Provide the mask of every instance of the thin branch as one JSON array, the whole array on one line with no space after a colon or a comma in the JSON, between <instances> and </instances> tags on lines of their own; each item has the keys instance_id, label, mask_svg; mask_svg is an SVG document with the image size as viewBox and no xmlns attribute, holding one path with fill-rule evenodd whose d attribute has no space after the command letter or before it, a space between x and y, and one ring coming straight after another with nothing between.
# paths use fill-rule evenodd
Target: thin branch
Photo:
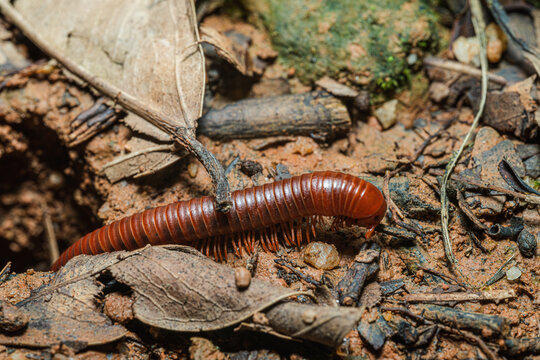
<instances>
[{"instance_id":1,"label":"thin branch","mask_svg":"<svg viewBox=\"0 0 540 360\"><path fill-rule=\"evenodd\" d=\"M41 205L43 216L44 226L47 242L49 246L49 257L52 265L59 256L59 250L56 236L54 231L54 227L49 213L45 201L41 201Z\"/></svg>"},{"instance_id":2,"label":"thin branch","mask_svg":"<svg viewBox=\"0 0 540 360\"><path fill-rule=\"evenodd\" d=\"M523 200L532 204L540 205L540 196L534 195L522 194L518 192L494 185L477 180L473 178L457 175L451 175L451 180L476 186L484 189L496 191ZM443 175L443 173L436 169L430 169L429 172L432 175Z\"/></svg>"},{"instance_id":3,"label":"thin branch","mask_svg":"<svg viewBox=\"0 0 540 360\"><path fill-rule=\"evenodd\" d=\"M448 180L456 164L465 148L472 137L473 133L477 126L482 115L486 102L488 82L487 79L487 61L486 48L485 27L480 0L470 0L470 3L474 28L480 43L480 59L482 72L481 93L481 99L479 109L467 134L458 151L452 157L447 167L441 183L441 224L443 239L445 253L448 260L452 265L456 265L457 261L454 255L448 229L449 217L447 187Z\"/></svg>"},{"instance_id":4,"label":"thin branch","mask_svg":"<svg viewBox=\"0 0 540 360\"><path fill-rule=\"evenodd\" d=\"M465 74L480 78L482 77L482 71L470 65L463 64L455 61L447 60L434 57L426 57L423 61L424 65L429 66L436 67ZM508 83L505 78L501 76L493 74L488 74L488 80L501 85L504 86Z\"/></svg>"},{"instance_id":5,"label":"thin branch","mask_svg":"<svg viewBox=\"0 0 540 360\"><path fill-rule=\"evenodd\" d=\"M460 336L472 342L476 343L490 360L495 360L500 359L486 344L481 338L467 331L460 330L440 323L435 323L426 319L422 316L416 314L410 310L405 308L397 307L381 307L381 310L386 311L399 312L414 319L415 320L423 324L434 324L444 331L452 334Z\"/></svg>"}]
</instances>

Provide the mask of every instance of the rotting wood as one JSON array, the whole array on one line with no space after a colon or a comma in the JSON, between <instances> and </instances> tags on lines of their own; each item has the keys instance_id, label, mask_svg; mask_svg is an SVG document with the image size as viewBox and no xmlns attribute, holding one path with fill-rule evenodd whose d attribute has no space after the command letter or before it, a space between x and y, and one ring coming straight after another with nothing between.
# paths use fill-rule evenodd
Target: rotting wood
<instances>
[{"instance_id":1,"label":"rotting wood","mask_svg":"<svg viewBox=\"0 0 540 360\"><path fill-rule=\"evenodd\" d=\"M360 296L364 287L366 280L378 270L378 263L380 248L376 243L371 243L368 247L366 243L360 251L359 255L369 250L377 252L377 254L371 261L367 262L354 261L338 284L337 288L340 304L347 306L355 306L358 302Z\"/></svg>"},{"instance_id":2,"label":"rotting wood","mask_svg":"<svg viewBox=\"0 0 540 360\"><path fill-rule=\"evenodd\" d=\"M540 337L535 337L531 338L504 339L504 344L502 348L502 352L508 355L513 356L523 356L528 354L539 355L540 353Z\"/></svg>"},{"instance_id":3,"label":"rotting wood","mask_svg":"<svg viewBox=\"0 0 540 360\"><path fill-rule=\"evenodd\" d=\"M504 317L493 315L489 315L473 312L465 311L443 306L428 304L420 304L416 306L421 311L424 318L434 321L443 323L443 324L460 329L468 329L481 334L484 336L495 335L500 335L507 336L510 330L510 325L508 320Z\"/></svg>"},{"instance_id":4,"label":"rotting wood","mask_svg":"<svg viewBox=\"0 0 540 360\"><path fill-rule=\"evenodd\" d=\"M350 309L342 308L317 306L288 302L286 303L278 304L265 313L270 323L269 324L274 330L286 335L297 338L318 342L332 347L336 347L340 345L348 332L352 329L360 319L362 311L355 309Z\"/></svg>"},{"instance_id":5,"label":"rotting wood","mask_svg":"<svg viewBox=\"0 0 540 360\"><path fill-rule=\"evenodd\" d=\"M464 292L444 293L440 294L436 293L424 293L408 294L404 295L404 300L411 303L418 302L454 302L477 301L493 301L498 302L502 300L516 297L515 291L511 289L509 290L477 292L479 293L471 292Z\"/></svg>"},{"instance_id":6,"label":"rotting wood","mask_svg":"<svg viewBox=\"0 0 540 360\"><path fill-rule=\"evenodd\" d=\"M300 94L244 100L228 105L224 109L212 109L199 120L198 133L217 140L231 139L235 138L244 139L272 136L291 135L311 136L317 140L329 141L350 130L351 121L346 108L339 99L325 92L318 91Z\"/></svg>"},{"instance_id":7,"label":"rotting wood","mask_svg":"<svg viewBox=\"0 0 540 360\"><path fill-rule=\"evenodd\" d=\"M436 324L436 326L445 332L462 337L468 341L474 343L478 344L478 345L487 357L491 360L495 360L500 359L486 344L481 337L475 335L467 331L457 329L453 327L438 323L430 321L425 318L421 316L416 314L410 310L405 308L395 307L382 307L381 310L387 311L398 312L406 315L423 324Z\"/></svg>"}]
</instances>

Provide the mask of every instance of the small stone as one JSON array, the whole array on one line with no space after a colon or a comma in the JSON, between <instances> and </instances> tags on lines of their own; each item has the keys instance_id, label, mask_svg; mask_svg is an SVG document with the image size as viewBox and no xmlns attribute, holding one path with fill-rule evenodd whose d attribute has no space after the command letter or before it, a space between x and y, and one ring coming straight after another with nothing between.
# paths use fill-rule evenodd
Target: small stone
<instances>
[{"instance_id":1,"label":"small stone","mask_svg":"<svg viewBox=\"0 0 540 360\"><path fill-rule=\"evenodd\" d=\"M262 165L259 163L255 161L249 160L242 160L240 163L240 171L246 175L250 177L252 177L258 174L262 173L263 169Z\"/></svg>"},{"instance_id":2,"label":"small stone","mask_svg":"<svg viewBox=\"0 0 540 360\"><path fill-rule=\"evenodd\" d=\"M314 267L314 268L326 270L332 269L338 266L340 260L340 256L337 250L334 245L321 242L312 242L307 245L304 252L304 262Z\"/></svg>"},{"instance_id":3,"label":"small stone","mask_svg":"<svg viewBox=\"0 0 540 360\"><path fill-rule=\"evenodd\" d=\"M375 111L375 115L381 124L384 129L388 129L396 123L397 117L397 109L398 101L396 98L385 103Z\"/></svg>"},{"instance_id":4,"label":"small stone","mask_svg":"<svg viewBox=\"0 0 540 360\"><path fill-rule=\"evenodd\" d=\"M501 58L503 53L507 47L507 39L503 31L495 23L491 23L486 27L485 31L487 42L487 49L486 49L488 61L491 63L495 63L499 62Z\"/></svg>"},{"instance_id":5,"label":"small stone","mask_svg":"<svg viewBox=\"0 0 540 360\"><path fill-rule=\"evenodd\" d=\"M413 53L414 54L410 54L407 58L407 63L410 65L414 65L418 60L418 55Z\"/></svg>"},{"instance_id":6,"label":"small stone","mask_svg":"<svg viewBox=\"0 0 540 360\"><path fill-rule=\"evenodd\" d=\"M529 230L523 229L520 233L517 238L518 247L521 254L525 257L529 258L533 257L536 253L537 247L537 240L535 236L528 231Z\"/></svg>"},{"instance_id":7,"label":"small stone","mask_svg":"<svg viewBox=\"0 0 540 360\"><path fill-rule=\"evenodd\" d=\"M128 296L123 295L117 292L107 294L104 300L104 313L112 320L119 323L124 324L132 320L134 316L132 308L133 304L133 300Z\"/></svg>"},{"instance_id":8,"label":"small stone","mask_svg":"<svg viewBox=\"0 0 540 360\"><path fill-rule=\"evenodd\" d=\"M516 266L513 266L507 270L506 273L507 280L512 281L519 279L522 273L520 269Z\"/></svg>"},{"instance_id":9,"label":"small stone","mask_svg":"<svg viewBox=\"0 0 540 360\"><path fill-rule=\"evenodd\" d=\"M24 329L27 325L29 320L29 316L20 309L14 305L8 302L4 301L0 301L0 332L12 333Z\"/></svg>"},{"instance_id":10,"label":"small stone","mask_svg":"<svg viewBox=\"0 0 540 360\"><path fill-rule=\"evenodd\" d=\"M314 310L310 309L305 311L302 314L302 321L306 324L311 324L315 321L317 317L317 313Z\"/></svg>"},{"instance_id":11,"label":"small stone","mask_svg":"<svg viewBox=\"0 0 540 360\"><path fill-rule=\"evenodd\" d=\"M198 170L199 167L197 163L190 163L188 166L188 172L191 178L195 178L197 174Z\"/></svg>"},{"instance_id":12,"label":"small stone","mask_svg":"<svg viewBox=\"0 0 540 360\"><path fill-rule=\"evenodd\" d=\"M454 55L458 61L465 64L473 65L478 68L480 65L479 55L480 51L480 45L476 37L472 37L468 38L461 36L456 39L452 45Z\"/></svg>"},{"instance_id":13,"label":"small stone","mask_svg":"<svg viewBox=\"0 0 540 360\"><path fill-rule=\"evenodd\" d=\"M441 102L448 97L450 91L449 87L445 84L440 82L434 82L430 85L429 90L429 95L432 100L436 102Z\"/></svg>"},{"instance_id":14,"label":"small stone","mask_svg":"<svg viewBox=\"0 0 540 360\"><path fill-rule=\"evenodd\" d=\"M250 286L251 278L251 273L244 267L239 267L235 268L235 282L238 289L241 290L245 289Z\"/></svg>"}]
</instances>

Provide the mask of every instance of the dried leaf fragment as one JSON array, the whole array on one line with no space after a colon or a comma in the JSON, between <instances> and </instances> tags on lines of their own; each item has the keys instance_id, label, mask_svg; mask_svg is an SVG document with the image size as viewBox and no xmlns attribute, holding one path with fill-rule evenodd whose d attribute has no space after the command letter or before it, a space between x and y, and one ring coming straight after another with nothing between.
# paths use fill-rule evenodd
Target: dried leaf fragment
<instances>
[{"instance_id":1,"label":"dried leaf fragment","mask_svg":"<svg viewBox=\"0 0 540 360\"><path fill-rule=\"evenodd\" d=\"M178 246L155 246L146 248L135 254L111 266L108 270L116 280L130 287L134 293L133 309L135 317L144 323L167 330L191 332L215 330L232 325L248 318L255 313L283 299L297 293L289 289L275 286L258 279L253 279L248 288L240 290L236 286L234 269L217 263L195 251Z\"/></svg>"}]
</instances>

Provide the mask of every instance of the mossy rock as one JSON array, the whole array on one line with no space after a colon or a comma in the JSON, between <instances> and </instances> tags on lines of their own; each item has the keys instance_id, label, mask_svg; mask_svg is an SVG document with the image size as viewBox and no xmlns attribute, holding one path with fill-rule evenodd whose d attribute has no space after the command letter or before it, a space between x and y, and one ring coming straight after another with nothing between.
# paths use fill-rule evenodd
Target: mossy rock
<instances>
[{"instance_id":1,"label":"mossy rock","mask_svg":"<svg viewBox=\"0 0 540 360\"><path fill-rule=\"evenodd\" d=\"M392 90L408 82L410 71L428 51L437 48L436 15L426 0L380 0L376 1L356 0L244 0L244 3L251 12L257 15L269 32L275 48L279 54L279 59L285 66L294 68L297 76L304 82L312 82L326 75L336 79L345 78L349 84L372 89Z\"/></svg>"}]
</instances>

